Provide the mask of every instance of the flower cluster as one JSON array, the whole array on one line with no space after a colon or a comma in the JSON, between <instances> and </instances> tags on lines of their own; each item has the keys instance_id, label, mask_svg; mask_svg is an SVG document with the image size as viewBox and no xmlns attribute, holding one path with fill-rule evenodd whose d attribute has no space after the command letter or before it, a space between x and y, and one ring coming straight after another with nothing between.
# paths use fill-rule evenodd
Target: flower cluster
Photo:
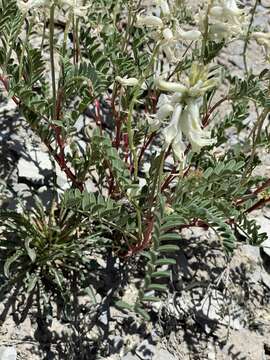
<instances>
[{"instance_id":1,"label":"flower cluster","mask_svg":"<svg viewBox=\"0 0 270 360\"><path fill-rule=\"evenodd\" d=\"M221 41L229 39L234 36L238 36L241 35L246 24L246 14L242 10L238 8L236 0L212 0L209 5L208 10L200 13L197 17L199 23L199 27L203 34L205 30L206 23L205 19L207 16L208 32L208 36L210 40L217 41Z\"/></svg>"},{"instance_id":2,"label":"flower cluster","mask_svg":"<svg viewBox=\"0 0 270 360\"><path fill-rule=\"evenodd\" d=\"M165 94L161 94L157 105L158 109L154 119L155 125L161 125L166 119L170 117L169 123L165 128L163 132L165 140L166 147L172 146L173 151L176 157L181 161L183 161L186 147L183 138L185 137L191 145L193 152L199 152L203 146L211 145L216 141L210 138L210 132L203 129L200 117L200 110L205 92L211 89L217 85L218 80L215 76L208 80L208 72L207 68L199 64L193 64L190 76L186 85L176 82L170 82L157 78L156 85L158 89L172 93L169 95Z\"/></svg>"},{"instance_id":3,"label":"flower cluster","mask_svg":"<svg viewBox=\"0 0 270 360\"><path fill-rule=\"evenodd\" d=\"M83 0L29 0L26 2L23 0L17 0L17 5L20 10L22 13L26 13L31 10L46 9L50 8L53 4L60 7L66 9L76 16L81 17L85 16L86 12L89 7L90 6L83 6Z\"/></svg>"},{"instance_id":4,"label":"flower cluster","mask_svg":"<svg viewBox=\"0 0 270 360\"><path fill-rule=\"evenodd\" d=\"M265 50L266 56L269 60L270 58L270 32L267 33L263 32L253 32L251 36L252 38L256 40L258 44L263 46Z\"/></svg>"},{"instance_id":5,"label":"flower cluster","mask_svg":"<svg viewBox=\"0 0 270 360\"><path fill-rule=\"evenodd\" d=\"M23 0L17 0L17 5L21 12L24 13L28 12L30 10L34 10L42 8L48 8L51 6L52 2L51 0L29 0L26 2Z\"/></svg>"},{"instance_id":6,"label":"flower cluster","mask_svg":"<svg viewBox=\"0 0 270 360\"><path fill-rule=\"evenodd\" d=\"M180 46L183 41L196 41L201 39L202 35L200 31L195 29L191 30L185 31L181 28L177 19L174 19L174 23L173 28L170 24L171 11L167 0L156 0L156 4L159 8L160 16L156 16L151 14L145 15L141 15L137 16L136 27L147 27L153 30L149 35L156 41L160 43L160 48L165 54L168 61L172 63L179 61L178 50Z\"/></svg>"}]
</instances>

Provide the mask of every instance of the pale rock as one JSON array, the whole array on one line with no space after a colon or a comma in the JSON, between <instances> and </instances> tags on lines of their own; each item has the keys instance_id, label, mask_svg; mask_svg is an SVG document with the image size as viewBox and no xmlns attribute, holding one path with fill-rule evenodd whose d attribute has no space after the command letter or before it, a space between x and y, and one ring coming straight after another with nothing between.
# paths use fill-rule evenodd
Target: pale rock
<instances>
[{"instance_id":1,"label":"pale rock","mask_svg":"<svg viewBox=\"0 0 270 360\"><path fill-rule=\"evenodd\" d=\"M41 150L33 149L29 149L27 152L27 157L22 157L19 159L17 167L18 171L18 176L35 182L40 181L44 179L44 174L41 172L44 172L52 170L52 164L49 155L45 152Z\"/></svg>"},{"instance_id":2,"label":"pale rock","mask_svg":"<svg viewBox=\"0 0 270 360\"><path fill-rule=\"evenodd\" d=\"M153 358L153 360L176 360L176 358L168 351L163 349L159 349L161 350L158 350Z\"/></svg>"},{"instance_id":3,"label":"pale rock","mask_svg":"<svg viewBox=\"0 0 270 360\"><path fill-rule=\"evenodd\" d=\"M148 340L144 340L137 348L136 350L136 354L138 355L140 359L145 360L152 360L155 354L156 350L154 345L150 344Z\"/></svg>"},{"instance_id":4,"label":"pale rock","mask_svg":"<svg viewBox=\"0 0 270 360\"><path fill-rule=\"evenodd\" d=\"M121 358L121 360L140 360L140 358L136 355L134 355L130 352L128 353Z\"/></svg>"},{"instance_id":5,"label":"pale rock","mask_svg":"<svg viewBox=\"0 0 270 360\"><path fill-rule=\"evenodd\" d=\"M265 356L263 338L259 335L247 329L243 329L242 331L231 331L229 335L230 335L228 340L221 353L218 353L217 360L238 359L253 360L265 360Z\"/></svg>"},{"instance_id":6,"label":"pale rock","mask_svg":"<svg viewBox=\"0 0 270 360\"><path fill-rule=\"evenodd\" d=\"M263 250L263 252L269 256L270 258L270 238L269 238L266 240L260 245ZM270 224L269 225L270 227Z\"/></svg>"},{"instance_id":7,"label":"pale rock","mask_svg":"<svg viewBox=\"0 0 270 360\"><path fill-rule=\"evenodd\" d=\"M269 290L270 288L270 273L269 275L266 271L262 271L261 276L261 281L262 281L264 285L268 287Z\"/></svg>"},{"instance_id":8,"label":"pale rock","mask_svg":"<svg viewBox=\"0 0 270 360\"><path fill-rule=\"evenodd\" d=\"M11 347L1 346L0 349L0 360L16 360L17 356L17 352L15 347Z\"/></svg>"}]
</instances>

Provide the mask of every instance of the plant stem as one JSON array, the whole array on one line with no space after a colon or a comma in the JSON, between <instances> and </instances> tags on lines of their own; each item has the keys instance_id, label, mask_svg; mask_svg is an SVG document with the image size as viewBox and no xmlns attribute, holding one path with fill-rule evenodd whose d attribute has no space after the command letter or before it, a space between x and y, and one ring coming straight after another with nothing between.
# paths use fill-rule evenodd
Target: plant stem
<instances>
[{"instance_id":1,"label":"plant stem","mask_svg":"<svg viewBox=\"0 0 270 360\"><path fill-rule=\"evenodd\" d=\"M148 211L150 216L152 209L156 196L156 193L158 193L161 191L162 187L161 183L164 164L166 151L163 149L160 154L159 157L159 162L157 167L153 184L153 187L152 192L150 198Z\"/></svg>"},{"instance_id":2,"label":"plant stem","mask_svg":"<svg viewBox=\"0 0 270 360\"><path fill-rule=\"evenodd\" d=\"M50 32L50 47L50 58L51 70L52 86L53 104L52 115L52 119L56 118L55 117L56 105L56 87L55 72L54 53L54 20L55 6L56 5L52 4L50 10L50 22L49 26Z\"/></svg>"},{"instance_id":3,"label":"plant stem","mask_svg":"<svg viewBox=\"0 0 270 360\"><path fill-rule=\"evenodd\" d=\"M253 23L255 14L256 13L256 9L259 2L259 0L256 0L251 12L251 16L248 28L247 34L245 40L243 52L243 59L246 75L248 72L247 59L246 55L249 38L249 36L251 31L251 27Z\"/></svg>"},{"instance_id":4,"label":"plant stem","mask_svg":"<svg viewBox=\"0 0 270 360\"><path fill-rule=\"evenodd\" d=\"M206 47L208 38L209 26L209 13L212 5L212 0L211 1L209 4L208 4L205 16L204 23L204 31L202 43L201 54L201 63L204 64L204 59L206 51Z\"/></svg>"},{"instance_id":5,"label":"plant stem","mask_svg":"<svg viewBox=\"0 0 270 360\"><path fill-rule=\"evenodd\" d=\"M145 76L142 75L134 91L134 94L130 103L127 120L127 127L129 146L133 159L134 178L136 182L138 175L138 158L136 150L133 139L134 139L134 132L132 128L132 115L135 105L138 96L142 85L147 77L154 63L156 55L158 51L159 47L159 43L158 43L155 48L152 54L148 67L145 72Z\"/></svg>"},{"instance_id":6,"label":"plant stem","mask_svg":"<svg viewBox=\"0 0 270 360\"><path fill-rule=\"evenodd\" d=\"M19 62L19 81L21 80L23 67L23 63L25 50L28 43L28 41L32 28L32 27L34 23L32 18L31 17L27 33L26 32L26 37L22 47L22 49Z\"/></svg>"},{"instance_id":7,"label":"plant stem","mask_svg":"<svg viewBox=\"0 0 270 360\"><path fill-rule=\"evenodd\" d=\"M251 170L251 166L252 166L256 151L256 145L259 141L261 134L262 129L264 121L265 121L270 110L270 108L268 107L264 109L258 118L255 126L254 137L252 149L250 157L245 171L243 175L243 180L248 176ZM255 135L256 130L257 130L257 134Z\"/></svg>"}]
</instances>

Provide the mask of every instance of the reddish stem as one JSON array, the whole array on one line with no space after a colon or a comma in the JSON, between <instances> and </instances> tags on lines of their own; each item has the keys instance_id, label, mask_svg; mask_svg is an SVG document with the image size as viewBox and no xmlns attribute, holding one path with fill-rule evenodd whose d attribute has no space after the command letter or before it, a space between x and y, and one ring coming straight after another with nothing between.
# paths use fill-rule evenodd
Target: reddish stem
<instances>
[{"instance_id":1,"label":"reddish stem","mask_svg":"<svg viewBox=\"0 0 270 360\"><path fill-rule=\"evenodd\" d=\"M74 186L80 190L82 192L84 189L83 183L77 180L76 176L72 171L67 165L66 163L63 164L61 157L57 154L55 154L55 152L51 145L47 142L45 140L45 145L46 145L50 153L51 153L58 164L61 170L64 171L68 178L72 182Z\"/></svg>"},{"instance_id":2,"label":"reddish stem","mask_svg":"<svg viewBox=\"0 0 270 360\"><path fill-rule=\"evenodd\" d=\"M143 240L135 245L130 247L128 251L123 257L125 257L125 258L133 256L133 255L138 253L149 247L152 238L151 235L153 228L154 223L154 219L153 217L149 219L148 220L148 225L144 233Z\"/></svg>"},{"instance_id":3,"label":"reddish stem","mask_svg":"<svg viewBox=\"0 0 270 360\"><path fill-rule=\"evenodd\" d=\"M118 149L120 145L121 139L121 131L122 123L121 114L116 111L115 104L115 99L117 92L117 88L111 100L111 105L114 118L115 122L115 135L114 146Z\"/></svg>"},{"instance_id":4,"label":"reddish stem","mask_svg":"<svg viewBox=\"0 0 270 360\"><path fill-rule=\"evenodd\" d=\"M215 110L224 102L230 99L228 98L230 97L226 96L225 97L221 99L210 108L205 115L202 120L202 124L204 128L205 127L209 124L210 118L210 117Z\"/></svg>"},{"instance_id":5,"label":"reddish stem","mask_svg":"<svg viewBox=\"0 0 270 360\"><path fill-rule=\"evenodd\" d=\"M156 131L152 133L147 140L148 141L145 141L141 149L138 160L138 165L139 165L143 157L146 150L151 143L154 138L156 134Z\"/></svg>"},{"instance_id":6,"label":"reddish stem","mask_svg":"<svg viewBox=\"0 0 270 360\"><path fill-rule=\"evenodd\" d=\"M122 257L126 258L130 257L150 247L152 238L152 236L151 236L154 224L154 219L153 217L148 221L148 225L146 231L145 230L143 241L142 241L135 245L129 248L128 252ZM200 227L205 229L209 229L209 225L203 221L199 219L194 219L191 223L182 225L177 227L177 230L181 230L186 228L195 227ZM175 230L176 228L175 229L171 229L171 230Z\"/></svg>"},{"instance_id":7,"label":"reddish stem","mask_svg":"<svg viewBox=\"0 0 270 360\"><path fill-rule=\"evenodd\" d=\"M270 202L270 197L269 197L265 199L261 199L249 208L248 209L243 212L245 213L249 213L263 206L267 203Z\"/></svg>"},{"instance_id":8,"label":"reddish stem","mask_svg":"<svg viewBox=\"0 0 270 360\"><path fill-rule=\"evenodd\" d=\"M9 86L7 78L3 76L0 76L0 80L3 84L6 91L8 92L9 90ZM13 95L12 100L13 100L15 104L19 106L20 104L20 100L18 99L14 96Z\"/></svg>"},{"instance_id":9,"label":"reddish stem","mask_svg":"<svg viewBox=\"0 0 270 360\"><path fill-rule=\"evenodd\" d=\"M55 153L55 151L50 144L46 141L44 141L44 142L47 147L49 151L53 156L56 161L60 167L62 171L64 171L75 187L79 189L82 192L84 188L83 183L77 180L76 176L68 166L67 166L64 155L64 144L61 138L60 128L56 126L54 126L56 135L56 139L57 143L60 147L60 153L59 155ZM9 90L9 86L7 78L3 76L0 76L0 80L3 84L5 88L6 92L7 91ZM61 110L60 111L60 107L61 109L62 93L61 96L58 100L57 105L57 113L60 114ZM12 99L17 106L20 106L21 102L17 97L13 96Z\"/></svg>"}]
</instances>

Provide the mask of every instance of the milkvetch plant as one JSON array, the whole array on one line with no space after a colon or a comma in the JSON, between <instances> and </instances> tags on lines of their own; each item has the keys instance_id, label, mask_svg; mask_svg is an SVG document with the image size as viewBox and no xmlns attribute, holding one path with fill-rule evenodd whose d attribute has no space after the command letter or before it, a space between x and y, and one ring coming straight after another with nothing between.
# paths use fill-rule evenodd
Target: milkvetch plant
<instances>
[{"instance_id":1,"label":"milkvetch plant","mask_svg":"<svg viewBox=\"0 0 270 360\"><path fill-rule=\"evenodd\" d=\"M130 258L144 257L145 277L135 298L128 304L120 300L114 287L110 302L148 318L149 302L159 300L158 293L166 290L163 278L170 278L170 266L176 263L175 253L181 246L181 229L194 226L214 229L228 257L242 238L253 244L258 244L265 238L255 221L249 219L249 213L269 203L269 178L251 176L258 163L257 151L269 141L267 119L270 107L269 64L265 63L265 70L255 75L248 67L242 77L233 76L218 63L219 52L234 40L243 40L243 57L247 56L247 44L255 40L269 52L268 32L253 30L252 21L256 6L249 11L233 0L209 0L195 11L191 19L183 17L184 2L160 0L143 7L142 1L106 0L97 1L47 0L0 0L0 79L2 93L13 100L24 119L49 152L54 163L66 177L69 189L64 191L55 184L51 208L45 209L38 199L35 208L27 209L22 213L1 210L0 215L2 230L0 241L2 271L6 278L2 291L18 283L32 295L37 292L54 294L68 302L70 289L68 285L73 274L82 289L86 283L88 271L95 272L97 257L115 257L125 267ZM245 138L243 147L231 145L226 131L233 128ZM254 123L245 124L251 102L256 105L258 115ZM219 108L225 104L231 111L227 116L219 115ZM76 125L86 117L88 123L81 129Z\"/></svg>"}]
</instances>

